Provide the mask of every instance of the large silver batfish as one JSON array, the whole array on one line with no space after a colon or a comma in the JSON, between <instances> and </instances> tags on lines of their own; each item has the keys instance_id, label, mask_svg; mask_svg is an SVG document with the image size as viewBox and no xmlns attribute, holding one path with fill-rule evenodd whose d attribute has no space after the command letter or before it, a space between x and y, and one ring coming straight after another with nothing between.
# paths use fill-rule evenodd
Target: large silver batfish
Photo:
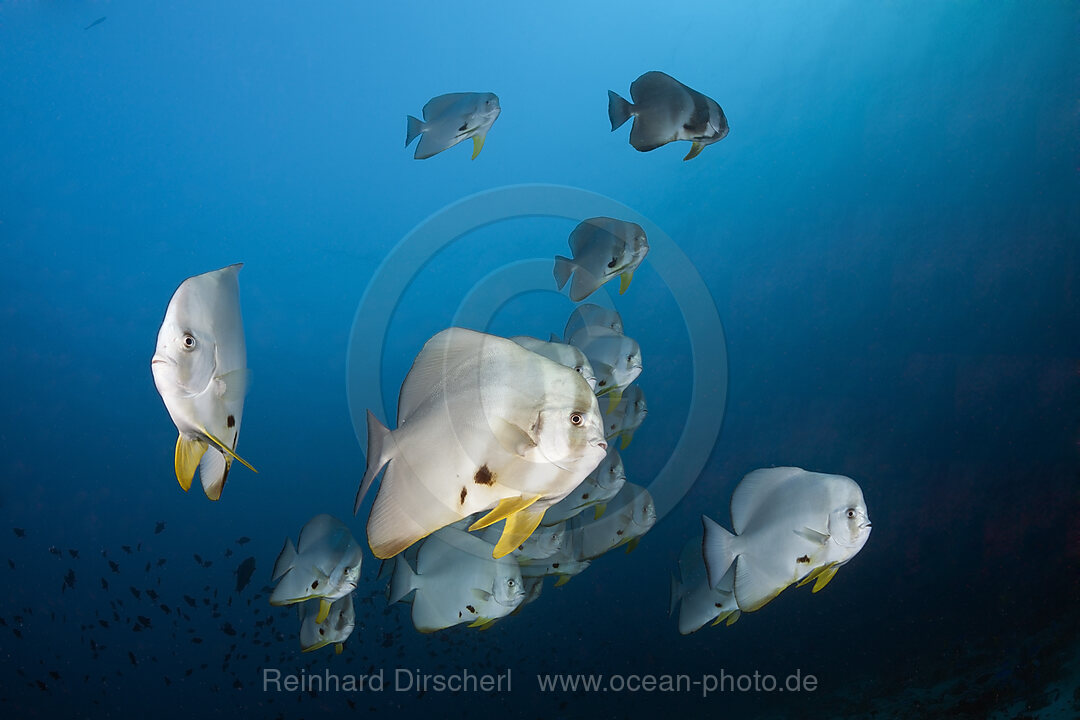
<instances>
[{"instance_id":1,"label":"large silver batfish","mask_svg":"<svg viewBox=\"0 0 1080 720\"><path fill-rule=\"evenodd\" d=\"M813 592L820 591L832 578L838 569L860 551L870 534L871 526L861 488L850 477L809 472L793 466L757 470L744 477L733 493L731 501L732 522L735 534L731 534L709 518L702 516L704 531L702 551L711 586L715 588L731 566L735 563L734 592L740 611L750 612L760 609L791 584L815 581Z\"/></svg>"},{"instance_id":2,"label":"large silver batfish","mask_svg":"<svg viewBox=\"0 0 1080 720\"><path fill-rule=\"evenodd\" d=\"M366 491L383 467L387 466L367 523L368 542L376 558L388 559L438 529L478 512L491 511L470 526L473 531L506 519L504 532L492 555L498 559L515 549L536 529L546 509L570 493L605 457L607 446L595 397L583 375L509 340L461 328L450 328L435 335L421 350L403 384L399 397L397 430L390 431L368 411L367 467L356 497L354 512L358 511Z\"/></svg>"},{"instance_id":3,"label":"large silver batfish","mask_svg":"<svg viewBox=\"0 0 1080 720\"><path fill-rule=\"evenodd\" d=\"M239 304L238 273L243 264L234 265L186 279L174 293L159 331L151 367L156 387L179 433L175 450L174 464L176 476L184 491L188 491L197 467L205 494L212 500L219 499L233 459L255 470L235 453L240 427L249 374L246 364L246 349Z\"/></svg>"},{"instance_id":4,"label":"large silver batfish","mask_svg":"<svg viewBox=\"0 0 1080 720\"><path fill-rule=\"evenodd\" d=\"M419 135L420 139L414 154L414 159L427 159L469 138L473 139L473 160L480 153L487 133L501 111L498 97L493 93L445 93L432 99L423 108L424 121L407 115L407 128L406 147Z\"/></svg>"},{"instance_id":5,"label":"large silver batfish","mask_svg":"<svg viewBox=\"0 0 1080 720\"><path fill-rule=\"evenodd\" d=\"M612 132L623 124L633 115L635 119L630 135L630 144L639 151L648 152L673 141L690 140L693 144L683 161L696 157L705 147L726 137L729 131L728 123L723 111L714 100L690 88L666 74L658 71L652 71L644 74L632 83L630 92L633 104L612 91L608 91L609 101L608 111Z\"/></svg>"}]
</instances>

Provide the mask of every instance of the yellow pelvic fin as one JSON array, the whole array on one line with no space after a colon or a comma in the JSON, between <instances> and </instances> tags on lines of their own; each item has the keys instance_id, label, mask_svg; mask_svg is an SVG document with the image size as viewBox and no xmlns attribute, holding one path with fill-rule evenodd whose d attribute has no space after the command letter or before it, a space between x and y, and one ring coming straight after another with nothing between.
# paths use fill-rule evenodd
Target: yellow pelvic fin
<instances>
[{"instance_id":1,"label":"yellow pelvic fin","mask_svg":"<svg viewBox=\"0 0 1080 720\"><path fill-rule=\"evenodd\" d=\"M633 538L626 543L627 548L625 552L628 553L632 552L638 545L640 541L640 536Z\"/></svg>"},{"instance_id":2,"label":"yellow pelvic fin","mask_svg":"<svg viewBox=\"0 0 1080 720\"><path fill-rule=\"evenodd\" d=\"M687 154L683 159L685 161L692 159L698 155L704 149L705 145L700 142L694 142L690 150Z\"/></svg>"},{"instance_id":3,"label":"yellow pelvic fin","mask_svg":"<svg viewBox=\"0 0 1080 720\"><path fill-rule=\"evenodd\" d=\"M486 630L495 622L497 618L491 618L479 617L471 623L469 623L467 627L474 628L478 628L482 630Z\"/></svg>"},{"instance_id":4,"label":"yellow pelvic fin","mask_svg":"<svg viewBox=\"0 0 1080 720\"><path fill-rule=\"evenodd\" d=\"M493 553L493 558L500 558L510 553L525 541L538 527L547 508L538 510L532 509L525 509L507 517L505 527Z\"/></svg>"},{"instance_id":5,"label":"yellow pelvic fin","mask_svg":"<svg viewBox=\"0 0 1080 720\"><path fill-rule=\"evenodd\" d=\"M232 449L227 446L220 440L203 428L203 433L216 445L225 453L257 474L258 472L252 465L235 453Z\"/></svg>"},{"instance_id":6,"label":"yellow pelvic fin","mask_svg":"<svg viewBox=\"0 0 1080 720\"><path fill-rule=\"evenodd\" d=\"M835 575L839 565L831 565L821 573L814 585L812 589L812 593L816 593L827 585Z\"/></svg>"},{"instance_id":7,"label":"yellow pelvic fin","mask_svg":"<svg viewBox=\"0 0 1080 720\"><path fill-rule=\"evenodd\" d=\"M731 612L728 617L726 621L726 626L730 626L734 624L741 616L741 610L736 609Z\"/></svg>"},{"instance_id":8,"label":"yellow pelvic fin","mask_svg":"<svg viewBox=\"0 0 1080 720\"><path fill-rule=\"evenodd\" d=\"M625 271L620 276L620 289L619 291L620 295L625 293L631 283L633 275L633 271Z\"/></svg>"},{"instance_id":9,"label":"yellow pelvic fin","mask_svg":"<svg viewBox=\"0 0 1080 720\"><path fill-rule=\"evenodd\" d=\"M497 506L486 515L475 522L468 528L469 532L484 528L526 508L539 499L539 495L528 498L520 496L501 499Z\"/></svg>"},{"instance_id":10,"label":"yellow pelvic fin","mask_svg":"<svg viewBox=\"0 0 1080 720\"><path fill-rule=\"evenodd\" d=\"M593 507L595 507L594 514L594 520L600 519L604 514L606 510L607 504L605 503L598 503Z\"/></svg>"},{"instance_id":11,"label":"yellow pelvic fin","mask_svg":"<svg viewBox=\"0 0 1080 720\"><path fill-rule=\"evenodd\" d=\"M569 582L572 576L568 574L562 574L555 583L553 587L558 587L563 585Z\"/></svg>"},{"instance_id":12,"label":"yellow pelvic fin","mask_svg":"<svg viewBox=\"0 0 1080 720\"><path fill-rule=\"evenodd\" d=\"M622 388L615 387L608 393L609 401L607 412L610 414L621 399L623 394Z\"/></svg>"},{"instance_id":13,"label":"yellow pelvic fin","mask_svg":"<svg viewBox=\"0 0 1080 720\"><path fill-rule=\"evenodd\" d=\"M325 598L319 598L320 605L318 613L314 621L318 624L324 623L329 613L332 604L331 601Z\"/></svg>"},{"instance_id":14,"label":"yellow pelvic fin","mask_svg":"<svg viewBox=\"0 0 1080 720\"><path fill-rule=\"evenodd\" d=\"M633 432L622 432L621 437L620 449L625 450L629 445L633 437Z\"/></svg>"},{"instance_id":15,"label":"yellow pelvic fin","mask_svg":"<svg viewBox=\"0 0 1080 720\"><path fill-rule=\"evenodd\" d=\"M343 650L343 643L340 642L335 644L335 654L339 654L338 655L342 654Z\"/></svg>"},{"instance_id":16,"label":"yellow pelvic fin","mask_svg":"<svg viewBox=\"0 0 1080 720\"><path fill-rule=\"evenodd\" d=\"M176 443L174 464L176 476L180 485L185 492L189 491L196 470L203 455L208 448L208 444L197 438L188 440L180 433Z\"/></svg>"},{"instance_id":17,"label":"yellow pelvic fin","mask_svg":"<svg viewBox=\"0 0 1080 720\"><path fill-rule=\"evenodd\" d=\"M472 135L473 144L473 148L472 159L474 159L478 156L481 151L484 144L485 139L486 135Z\"/></svg>"},{"instance_id":18,"label":"yellow pelvic fin","mask_svg":"<svg viewBox=\"0 0 1080 720\"><path fill-rule=\"evenodd\" d=\"M818 579L827 569L834 567L834 564L827 564L816 568L809 573L796 585L796 588L801 587L809 583Z\"/></svg>"},{"instance_id":19,"label":"yellow pelvic fin","mask_svg":"<svg viewBox=\"0 0 1080 720\"><path fill-rule=\"evenodd\" d=\"M717 616L710 626L715 626L719 624L725 620L730 616L732 611L726 611L728 612L723 612Z\"/></svg>"}]
</instances>

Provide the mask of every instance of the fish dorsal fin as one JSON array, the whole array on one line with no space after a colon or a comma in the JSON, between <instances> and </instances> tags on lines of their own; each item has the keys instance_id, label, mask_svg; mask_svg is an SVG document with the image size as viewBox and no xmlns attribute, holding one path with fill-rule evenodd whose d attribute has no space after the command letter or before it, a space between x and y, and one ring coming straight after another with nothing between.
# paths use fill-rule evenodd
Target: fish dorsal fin
<instances>
[{"instance_id":1,"label":"fish dorsal fin","mask_svg":"<svg viewBox=\"0 0 1080 720\"><path fill-rule=\"evenodd\" d=\"M605 235L609 235L605 228L595 222L603 220L611 221L611 218L590 218L579 223L572 232L568 239L568 244L576 260L589 249L588 248L598 237L602 239Z\"/></svg>"},{"instance_id":2,"label":"fish dorsal fin","mask_svg":"<svg viewBox=\"0 0 1080 720\"><path fill-rule=\"evenodd\" d=\"M317 545L328 539L332 540L335 533L340 533L347 530L343 524L331 515L323 513L315 516L304 525L298 538L297 551L302 554L308 553Z\"/></svg>"},{"instance_id":3,"label":"fish dorsal fin","mask_svg":"<svg viewBox=\"0 0 1080 720\"><path fill-rule=\"evenodd\" d=\"M630 93L634 104L653 102L660 98L687 91L687 87L677 80L663 72L657 71L650 71L642 75L631 84Z\"/></svg>"},{"instance_id":4,"label":"fish dorsal fin","mask_svg":"<svg viewBox=\"0 0 1080 720\"><path fill-rule=\"evenodd\" d=\"M485 343L496 342L495 337L462 328L453 327L442 331L429 339L415 359L412 366L403 383L399 398L397 422L399 426L421 405L433 395L442 391L447 380L448 374L468 364L477 364Z\"/></svg>"},{"instance_id":5,"label":"fish dorsal fin","mask_svg":"<svg viewBox=\"0 0 1080 720\"><path fill-rule=\"evenodd\" d=\"M440 118L452 106L470 93L450 93L435 97L429 100L422 109L424 120L429 123Z\"/></svg>"},{"instance_id":6,"label":"fish dorsal fin","mask_svg":"<svg viewBox=\"0 0 1080 720\"><path fill-rule=\"evenodd\" d=\"M770 501L770 496L774 489L794 476L805 471L792 467L776 467L756 470L746 475L734 490L731 500L732 523L735 534L742 534L751 518L758 512L761 507Z\"/></svg>"}]
</instances>

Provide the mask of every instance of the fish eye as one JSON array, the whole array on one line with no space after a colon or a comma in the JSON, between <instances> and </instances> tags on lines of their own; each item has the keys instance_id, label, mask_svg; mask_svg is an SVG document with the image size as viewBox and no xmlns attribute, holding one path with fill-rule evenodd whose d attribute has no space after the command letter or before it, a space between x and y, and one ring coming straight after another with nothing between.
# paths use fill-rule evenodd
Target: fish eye
<instances>
[{"instance_id":1,"label":"fish eye","mask_svg":"<svg viewBox=\"0 0 1080 720\"><path fill-rule=\"evenodd\" d=\"M848 519L854 519L856 516L856 512L854 509L850 508L846 511L846 515Z\"/></svg>"},{"instance_id":2,"label":"fish eye","mask_svg":"<svg viewBox=\"0 0 1080 720\"><path fill-rule=\"evenodd\" d=\"M576 412L571 414L570 421L573 425L577 426L581 426L584 421L583 414Z\"/></svg>"},{"instance_id":3,"label":"fish eye","mask_svg":"<svg viewBox=\"0 0 1080 720\"><path fill-rule=\"evenodd\" d=\"M511 580L508 580L508 586L512 588L513 587L515 586L515 582L513 579L509 579Z\"/></svg>"},{"instance_id":4,"label":"fish eye","mask_svg":"<svg viewBox=\"0 0 1080 720\"><path fill-rule=\"evenodd\" d=\"M185 333L182 338L182 342L184 349L189 350L193 350L196 346L196 340L193 335L189 333Z\"/></svg>"}]
</instances>

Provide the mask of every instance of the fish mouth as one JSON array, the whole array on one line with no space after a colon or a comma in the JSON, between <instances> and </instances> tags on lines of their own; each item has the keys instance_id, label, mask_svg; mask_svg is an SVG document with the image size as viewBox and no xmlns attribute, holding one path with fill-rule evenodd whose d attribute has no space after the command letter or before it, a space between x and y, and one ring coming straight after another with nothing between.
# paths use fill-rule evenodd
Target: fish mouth
<instances>
[{"instance_id":1,"label":"fish mouth","mask_svg":"<svg viewBox=\"0 0 1080 720\"><path fill-rule=\"evenodd\" d=\"M159 355L154 355L151 361L151 366L159 365L166 365L170 364L169 358Z\"/></svg>"}]
</instances>

